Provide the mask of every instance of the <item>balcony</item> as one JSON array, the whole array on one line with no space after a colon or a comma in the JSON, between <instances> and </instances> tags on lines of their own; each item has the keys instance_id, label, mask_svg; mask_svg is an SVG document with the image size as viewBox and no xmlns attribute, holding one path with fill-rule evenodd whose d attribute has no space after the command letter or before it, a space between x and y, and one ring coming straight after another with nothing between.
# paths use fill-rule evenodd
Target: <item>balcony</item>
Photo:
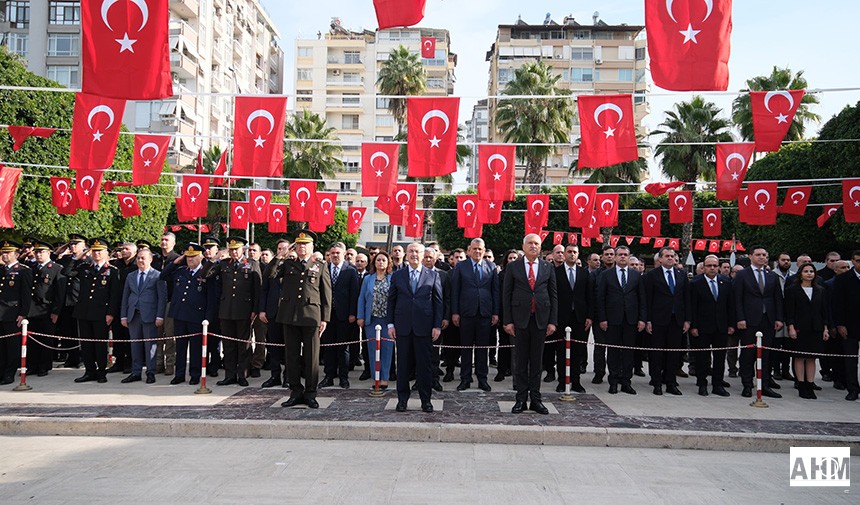
<instances>
[{"instance_id":1,"label":"balcony","mask_svg":"<svg viewBox=\"0 0 860 505\"><path fill-rule=\"evenodd\" d=\"M173 52L171 52L170 59L171 71L176 73L179 78L186 79L196 79L198 66L196 62L184 54Z\"/></svg>"},{"instance_id":2,"label":"balcony","mask_svg":"<svg viewBox=\"0 0 860 505\"><path fill-rule=\"evenodd\" d=\"M198 0L170 0L169 5L170 10L180 17L186 19L192 19L197 17L199 9L199 4Z\"/></svg>"},{"instance_id":3,"label":"balcony","mask_svg":"<svg viewBox=\"0 0 860 505\"><path fill-rule=\"evenodd\" d=\"M243 49L240 40L234 40L233 45L233 55L234 59L239 59L240 61L243 57Z\"/></svg>"},{"instance_id":4,"label":"balcony","mask_svg":"<svg viewBox=\"0 0 860 505\"><path fill-rule=\"evenodd\" d=\"M172 21L169 26L169 34L172 36L180 36L184 38L186 42L196 48L198 43L198 33L191 25L183 21Z\"/></svg>"}]
</instances>

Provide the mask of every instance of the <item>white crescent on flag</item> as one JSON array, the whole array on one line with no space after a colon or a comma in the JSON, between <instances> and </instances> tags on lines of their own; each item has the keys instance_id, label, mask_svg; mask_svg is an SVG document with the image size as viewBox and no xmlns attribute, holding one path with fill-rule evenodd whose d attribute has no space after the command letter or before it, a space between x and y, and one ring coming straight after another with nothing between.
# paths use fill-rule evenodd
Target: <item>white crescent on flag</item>
<instances>
[{"instance_id":1,"label":"white crescent on flag","mask_svg":"<svg viewBox=\"0 0 860 505\"><path fill-rule=\"evenodd\" d=\"M89 113L87 119L88 125L92 130L92 121L95 115L99 113L103 113L107 115L109 119L109 123L106 128L110 128L113 124L115 119L114 111L105 105L98 105L92 109Z\"/></svg>"},{"instance_id":2,"label":"white crescent on flag","mask_svg":"<svg viewBox=\"0 0 860 505\"><path fill-rule=\"evenodd\" d=\"M390 165L390 161L389 157L386 153L379 151L370 156L369 162L371 167L375 169L374 163L375 159L380 158L384 159L385 164L382 168L386 168Z\"/></svg>"},{"instance_id":3,"label":"white crescent on flag","mask_svg":"<svg viewBox=\"0 0 860 505\"><path fill-rule=\"evenodd\" d=\"M650 214L646 216L646 222L650 223L651 228L652 227L656 224L657 220L657 216L653 214Z\"/></svg>"},{"instance_id":4,"label":"white crescent on flag","mask_svg":"<svg viewBox=\"0 0 860 505\"><path fill-rule=\"evenodd\" d=\"M400 189L402 190L397 191L396 195L395 196L395 200L397 203L406 204L410 203L411 199L411 197L410 193L406 190ZM398 198L402 195L406 195L406 200L405 202L401 202Z\"/></svg>"},{"instance_id":5,"label":"white crescent on flag","mask_svg":"<svg viewBox=\"0 0 860 505\"><path fill-rule=\"evenodd\" d=\"M300 187L296 192L296 197L299 201L304 202L306 202L310 200L311 196L310 190L309 189L305 187ZM299 198L304 192L307 196L307 198L303 199Z\"/></svg>"},{"instance_id":6,"label":"white crescent on flag","mask_svg":"<svg viewBox=\"0 0 860 505\"><path fill-rule=\"evenodd\" d=\"M107 18L108 18L109 11L112 6L120 0L103 0L101 6L101 15L103 22L110 31L114 31ZM140 10L142 17L142 22L138 31L142 31L148 21L149 12L148 11L148 6L145 0L128 0L137 6Z\"/></svg>"},{"instance_id":7,"label":"white crescent on flag","mask_svg":"<svg viewBox=\"0 0 860 505\"><path fill-rule=\"evenodd\" d=\"M801 191L794 191L790 196L791 199L794 204L798 204L801 201L805 199L805 193ZM794 197L797 196L797 198Z\"/></svg>"},{"instance_id":8,"label":"white crescent on flag","mask_svg":"<svg viewBox=\"0 0 860 505\"><path fill-rule=\"evenodd\" d=\"M758 189L760 190L757 190L754 196L754 200L758 203L762 203L758 200L759 195L763 194L767 198L764 203L766 204L770 202L771 197L770 193L766 190L762 189Z\"/></svg>"},{"instance_id":9,"label":"white crescent on flag","mask_svg":"<svg viewBox=\"0 0 860 505\"><path fill-rule=\"evenodd\" d=\"M783 96L788 100L789 104L789 111L794 107L794 100L792 96L789 92L784 90L779 91L768 91L765 96L764 101L764 105L769 112L773 113L770 107L769 103L772 98L776 96Z\"/></svg>"},{"instance_id":10,"label":"white crescent on flag","mask_svg":"<svg viewBox=\"0 0 860 505\"><path fill-rule=\"evenodd\" d=\"M450 122L448 116L443 112L437 109L432 109L434 110L429 111L423 116L422 123L422 129L426 135L430 135L426 130L426 125L429 120L433 118L437 118L442 119L445 125L445 130L441 133L444 135L449 130Z\"/></svg>"},{"instance_id":11,"label":"white crescent on flag","mask_svg":"<svg viewBox=\"0 0 860 505\"><path fill-rule=\"evenodd\" d=\"M666 0L666 8L669 15L673 22L677 23L676 19L673 12L673 6L674 0ZM702 21L703 22L709 18L712 13L713 9L713 0L704 0L707 10L706 14Z\"/></svg>"},{"instance_id":12,"label":"white crescent on flag","mask_svg":"<svg viewBox=\"0 0 860 505\"><path fill-rule=\"evenodd\" d=\"M160 151L159 147L156 143L152 142L148 142L141 146L139 153L142 158L146 158L145 152L150 149L154 150L153 158L159 155ZM150 159L152 158L147 158Z\"/></svg>"},{"instance_id":13,"label":"white crescent on flag","mask_svg":"<svg viewBox=\"0 0 860 505\"><path fill-rule=\"evenodd\" d=\"M686 204L688 200L686 196L682 194L680 194L675 196L674 200L674 204L681 209L682 209L684 204ZM679 204L679 200L684 200L682 201L684 202Z\"/></svg>"},{"instance_id":14,"label":"white crescent on flag","mask_svg":"<svg viewBox=\"0 0 860 505\"><path fill-rule=\"evenodd\" d=\"M497 160L501 161L503 165L501 172L505 172L508 167L508 162L506 158L500 154L493 154L488 158L487 163L488 168L492 173L492 168L493 162Z\"/></svg>"},{"instance_id":15,"label":"white crescent on flag","mask_svg":"<svg viewBox=\"0 0 860 505\"><path fill-rule=\"evenodd\" d=\"M606 199L601 202L601 208L606 211L609 212L613 209L614 205L613 201L608 199ZM607 210L606 206L607 202L609 204L609 208Z\"/></svg>"},{"instance_id":16,"label":"white crescent on flag","mask_svg":"<svg viewBox=\"0 0 860 505\"><path fill-rule=\"evenodd\" d=\"M544 204L542 200L534 200L531 206L531 208L537 215L544 208ZM539 205L539 209L534 208Z\"/></svg>"},{"instance_id":17,"label":"white crescent on flag","mask_svg":"<svg viewBox=\"0 0 860 505\"><path fill-rule=\"evenodd\" d=\"M122 203L126 205L127 207L132 208L132 207L134 203L134 199L130 197L127 196L122 198Z\"/></svg>"},{"instance_id":18,"label":"white crescent on flag","mask_svg":"<svg viewBox=\"0 0 860 505\"><path fill-rule=\"evenodd\" d=\"M247 129L251 133L253 133L251 127L254 120L261 117L265 119L269 122L269 127L268 131L266 135L270 135L274 128L275 120L273 116L269 111L263 109L259 109L252 112L248 117L246 124Z\"/></svg>"},{"instance_id":19,"label":"white crescent on flag","mask_svg":"<svg viewBox=\"0 0 860 505\"><path fill-rule=\"evenodd\" d=\"M65 180L60 180L56 181L55 187L60 193L61 195L65 195L66 191L68 191L69 187L69 183Z\"/></svg>"},{"instance_id":20,"label":"white crescent on flag","mask_svg":"<svg viewBox=\"0 0 860 505\"><path fill-rule=\"evenodd\" d=\"M854 192L856 191L860 191L860 186L853 186L849 191L849 198L853 200L853 201L857 201L854 196Z\"/></svg>"},{"instance_id":21,"label":"white crescent on flag","mask_svg":"<svg viewBox=\"0 0 860 505\"><path fill-rule=\"evenodd\" d=\"M618 118L616 124L620 123L623 117L623 112L621 108L617 105L613 103L607 103L599 106L595 109L594 114L594 119L596 124L601 127L600 118L599 119L600 114L608 110L612 110L618 114Z\"/></svg>"},{"instance_id":22,"label":"white crescent on flag","mask_svg":"<svg viewBox=\"0 0 860 505\"><path fill-rule=\"evenodd\" d=\"M281 218L282 218L284 213L282 209L278 208L275 208L272 212L272 216L274 217L276 222L280 222Z\"/></svg>"},{"instance_id":23,"label":"white crescent on flag","mask_svg":"<svg viewBox=\"0 0 860 505\"><path fill-rule=\"evenodd\" d=\"M711 212L706 215L706 221L712 226L714 226L717 220L717 217L715 213Z\"/></svg>"},{"instance_id":24,"label":"white crescent on flag","mask_svg":"<svg viewBox=\"0 0 860 505\"><path fill-rule=\"evenodd\" d=\"M351 214L354 222L358 223L358 222L363 216L363 215L362 211L358 210L354 210Z\"/></svg>"},{"instance_id":25,"label":"white crescent on flag","mask_svg":"<svg viewBox=\"0 0 860 505\"><path fill-rule=\"evenodd\" d=\"M94 185L94 178L91 176L87 175L81 179L81 187L85 189L85 190L92 189ZM85 185L85 182L89 182L89 185Z\"/></svg>"}]
</instances>

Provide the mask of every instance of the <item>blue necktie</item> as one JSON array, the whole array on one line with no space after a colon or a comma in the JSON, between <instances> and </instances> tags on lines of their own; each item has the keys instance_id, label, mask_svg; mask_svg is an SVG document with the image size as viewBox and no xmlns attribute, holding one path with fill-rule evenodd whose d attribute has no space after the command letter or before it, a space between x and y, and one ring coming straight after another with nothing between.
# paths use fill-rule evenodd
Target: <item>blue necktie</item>
<instances>
[{"instance_id":1,"label":"blue necktie","mask_svg":"<svg viewBox=\"0 0 860 505\"><path fill-rule=\"evenodd\" d=\"M477 280L480 282L482 279L482 272L480 267L478 263L475 263L474 267Z\"/></svg>"},{"instance_id":2,"label":"blue necktie","mask_svg":"<svg viewBox=\"0 0 860 505\"><path fill-rule=\"evenodd\" d=\"M418 281L418 270L413 270L411 273L411 284L413 295L417 291Z\"/></svg>"},{"instance_id":3,"label":"blue necktie","mask_svg":"<svg viewBox=\"0 0 860 505\"><path fill-rule=\"evenodd\" d=\"M143 283L145 276L144 272L139 272L138 279L138 292L140 293L142 290Z\"/></svg>"},{"instance_id":4,"label":"blue necktie","mask_svg":"<svg viewBox=\"0 0 860 505\"><path fill-rule=\"evenodd\" d=\"M335 265L333 268L333 270L331 278L331 284L335 284L338 278L339 274L339 268Z\"/></svg>"},{"instance_id":5,"label":"blue necktie","mask_svg":"<svg viewBox=\"0 0 860 505\"><path fill-rule=\"evenodd\" d=\"M712 294L716 302L718 299L718 292L716 283L717 282L713 279L710 280Z\"/></svg>"},{"instance_id":6,"label":"blue necktie","mask_svg":"<svg viewBox=\"0 0 860 505\"><path fill-rule=\"evenodd\" d=\"M666 271L667 275L667 280L670 291L673 295L675 292L675 285L674 274L672 270Z\"/></svg>"}]
</instances>

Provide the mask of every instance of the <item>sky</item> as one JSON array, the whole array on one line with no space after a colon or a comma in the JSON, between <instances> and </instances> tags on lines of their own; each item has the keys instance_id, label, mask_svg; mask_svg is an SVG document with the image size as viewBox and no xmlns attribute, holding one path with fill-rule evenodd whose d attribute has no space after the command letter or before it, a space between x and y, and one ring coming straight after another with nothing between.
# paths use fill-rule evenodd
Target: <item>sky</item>
<instances>
[{"instance_id":1,"label":"sky","mask_svg":"<svg viewBox=\"0 0 860 505\"><path fill-rule=\"evenodd\" d=\"M745 87L745 80L755 76L769 74L773 66L787 67L795 71L803 71L811 89L857 88L849 91L819 93L820 104L811 109L822 117L822 124L847 105L853 105L860 101L860 67L856 63L857 38L860 3L855 0L827 0L819 3L806 0L736 0L733 4L733 25L729 91L737 91ZM607 24L644 25L644 0L580 0L576 1L524 0L427 0L425 16L419 27L448 29L451 33L452 51L458 54L454 94L461 97L460 124L470 118L472 106L487 94L489 64L484 57L494 41L498 24L514 24L519 16L528 24L541 24L548 12L559 24L567 14L583 24L590 24L595 10ZM294 93L293 82L295 39L316 38L317 31L327 32L332 17L340 17L345 28L357 31L364 29L375 30L377 26L372 0L313 0L310 4L293 0L261 0L281 34L280 42L285 54L285 93ZM649 98L651 112L644 120L652 131L663 121L665 111L677 102L691 99L693 93L668 93L652 85L651 90L655 95ZM730 115L732 96L708 93L707 98ZM821 125L807 125L807 135L814 135ZM652 173L653 180L663 180L659 173Z\"/></svg>"}]
</instances>

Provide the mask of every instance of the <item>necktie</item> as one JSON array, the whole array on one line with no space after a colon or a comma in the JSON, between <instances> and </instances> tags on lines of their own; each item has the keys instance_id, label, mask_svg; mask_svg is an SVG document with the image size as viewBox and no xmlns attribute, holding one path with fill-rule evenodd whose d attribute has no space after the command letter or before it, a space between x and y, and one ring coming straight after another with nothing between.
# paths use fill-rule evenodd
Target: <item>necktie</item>
<instances>
[{"instance_id":1,"label":"necktie","mask_svg":"<svg viewBox=\"0 0 860 505\"><path fill-rule=\"evenodd\" d=\"M535 288L536 280L534 270L534 262L528 262L529 266L528 282L533 292ZM535 300L533 295L531 303L531 313L535 313Z\"/></svg>"},{"instance_id":2,"label":"necktie","mask_svg":"<svg viewBox=\"0 0 860 505\"><path fill-rule=\"evenodd\" d=\"M710 280L712 294L716 302L718 299L718 292L716 283L717 282L713 279Z\"/></svg>"},{"instance_id":3,"label":"necktie","mask_svg":"<svg viewBox=\"0 0 860 505\"><path fill-rule=\"evenodd\" d=\"M411 275L411 285L413 294L417 291L418 281L418 270L412 270Z\"/></svg>"},{"instance_id":4,"label":"necktie","mask_svg":"<svg viewBox=\"0 0 860 505\"><path fill-rule=\"evenodd\" d=\"M572 290L574 289L575 283L575 275L574 268L569 266L568 271L568 278L571 289Z\"/></svg>"},{"instance_id":5,"label":"necktie","mask_svg":"<svg viewBox=\"0 0 860 505\"><path fill-rule=\"evenodd\" d=\"M301 262L302 266L306 266L307 264L307 260L303 260L305 259L301 260Z\"/></svg>"},{"instance_id":6,"label":"necktie","mask_svg":"<svg viewBox=\"0 0 860 505\"><path fill-rule=\"evenodd\" d=\"M145 273L143 272L139 272L138 279L138 285L137 287L139 294L142 290L143 282L145 277Z\"/></svg>"},{"instance_id":7,"label":"necktie","mask_svg":"<svg viewBox=\"0 0 860 505\"><path fill-rule=\"evenodd\" d=\"M477 280L480 281L482 280L481 270L478 263L475 263L474 265L474 269L475 275Z\"/></svg>"},{"instance_id":8,"label":"necktie","mask_svg":"<svg viewBox=\"0 0 860 505\"><path fill-rule=\"evenodd\" d=\"M765 283L763 270L759 268L760 269L757 269L758 284L761 292L764 293Z\"/></svg>"},{"instance_id":9,"label":"necktie","mask_svg":"<svg viewBox=\"0 0 860 505\"><path fill-rule=\"evenodd\" d=\"M667 282L671 293L674 294L675 292L675 285L674 274L672 270L668 270L667 272L666 270L667 278Z\"/></svg>"},{"instance_id":10,"label":"necktie","mask_svg":"<svg viewBox=\"0 0 860 505\"><path fill-rule=\"evenodd\" d=\"M627 282L626 272L626 268L622 268L621 271L621 282L622 288L626 288Z\"/></svg>"},{"instance_id":11,"label":"necktie","mask_svg":"<svg viewBox=\"0 0 860 505\"><path fill-rule=\"evenodd\" d=\"M335 284L339 275L339 269L336 265L332 267L334 268L333 269L331 281L332 284Z\"/></svg>"}]
</instances>

